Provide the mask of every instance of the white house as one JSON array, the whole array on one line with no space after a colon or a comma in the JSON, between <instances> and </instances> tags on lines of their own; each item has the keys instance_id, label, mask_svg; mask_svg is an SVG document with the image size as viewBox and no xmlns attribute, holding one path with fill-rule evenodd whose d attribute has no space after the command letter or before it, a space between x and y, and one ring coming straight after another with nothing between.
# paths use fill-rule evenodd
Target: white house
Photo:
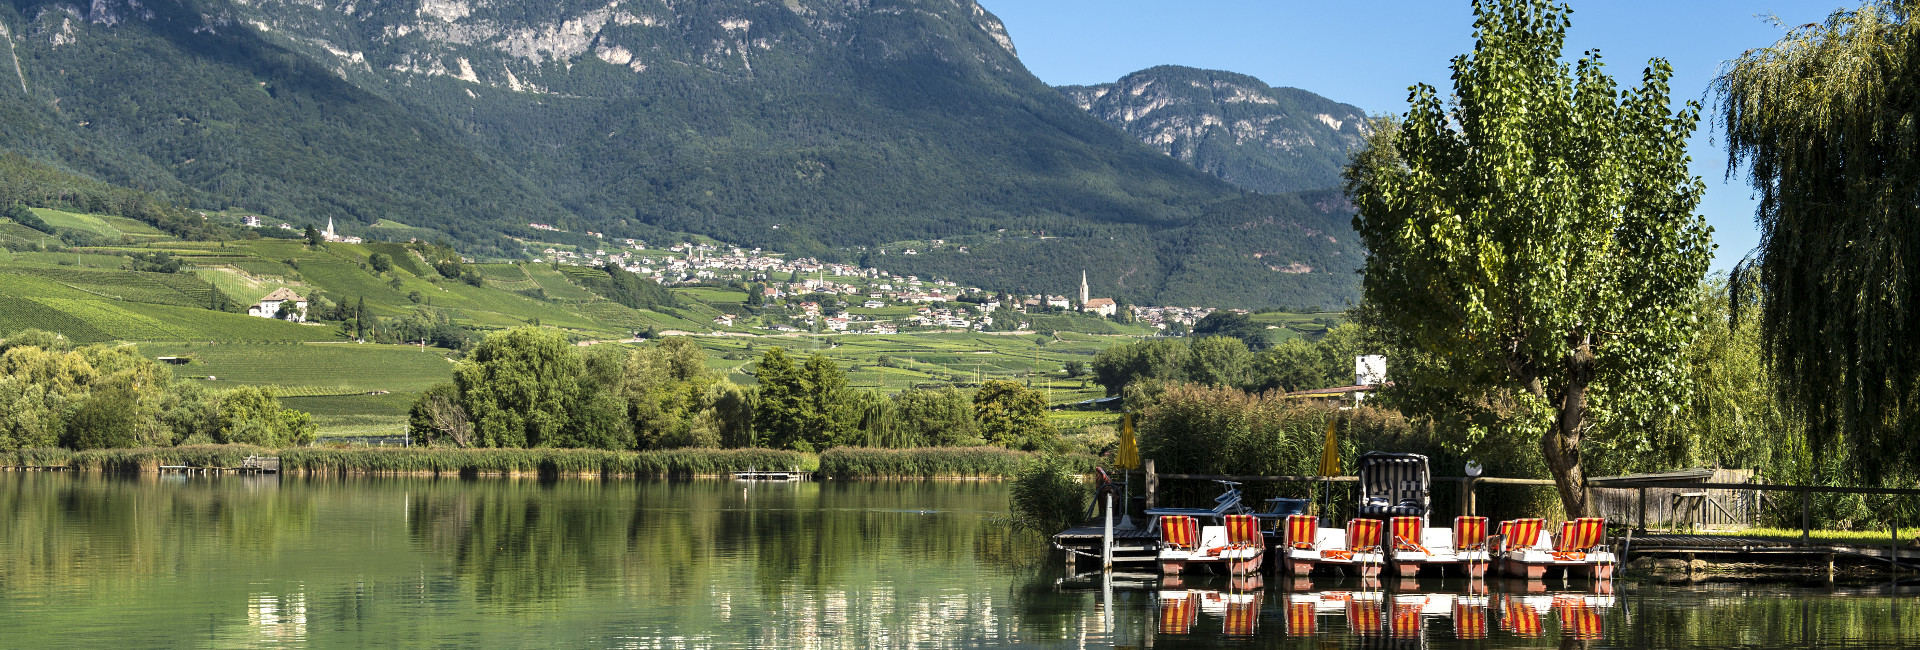
<instances>
[{"instance_id":1,"label":"white house","mask_svg":"<svg viewBox=\"0 0 1920 650\"><path fill-rule=\"evenodd\" d=\"M1117 306L1114 300L1107 298L1092 298L1084 303L1082 308L1084 312L1089 312L1109 317L1113 316L1117 311Z\"/></svg>"},{"instance_id":2,"label":"white house","mask_svg":"<svg viewBox=\"0 0 1920 650\"><path fill-rule=\"evenodd\" d=\"M304 322L308 306L308 302L290 290L283 287L274 291L249 308L248 315L269 318L277 318L283 307L289 307L287 320L293 322Z\"/></svg>"}]
</instances>

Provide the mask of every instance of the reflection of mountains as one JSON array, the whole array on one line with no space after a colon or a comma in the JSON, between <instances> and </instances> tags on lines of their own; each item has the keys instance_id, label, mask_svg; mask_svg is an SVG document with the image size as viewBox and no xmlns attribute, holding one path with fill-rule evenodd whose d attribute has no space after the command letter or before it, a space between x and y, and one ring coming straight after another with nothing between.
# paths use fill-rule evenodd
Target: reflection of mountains
<instances>
[{"instance_id":1,"label":"reflection of mountains","mask_svg":"<svg viewBox=\"0 0 1920 650\"><path fill-rule=\"evenodd\" d=\"M310 501L281 492L278 481L149 474L127 475L24 473L0 473L0 591L22 591L52 588L78 593L90 585L123 584L127 579L194 573L217 565L225 567L267 563L287 541L313 534L313 515ZM215 544L221 553L200 552Z\"/></svg>"}]
</instances>

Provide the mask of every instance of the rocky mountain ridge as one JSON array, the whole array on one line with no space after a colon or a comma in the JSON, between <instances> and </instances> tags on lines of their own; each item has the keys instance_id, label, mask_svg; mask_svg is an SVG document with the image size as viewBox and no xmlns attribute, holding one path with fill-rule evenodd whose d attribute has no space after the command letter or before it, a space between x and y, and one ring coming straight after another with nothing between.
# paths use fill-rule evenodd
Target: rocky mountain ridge
<instances>
[{"instance_id":1,"label":"rocky mountain ridge","mask_svg":"<svg viewBox=\"0 0 1920 650\"><path fill-rule=\"evenodd\" d=\"M1297 88L1273 88L1253 77L1236 73L1175 66L1161 66L1132 73L1110 84L1058 87L1076 105L1166 154L1245 189L1265 193L1281 193L1335 187L1348 150L1362 143L1368 128L1364 111Z\"/></svg>"}]
</instances>

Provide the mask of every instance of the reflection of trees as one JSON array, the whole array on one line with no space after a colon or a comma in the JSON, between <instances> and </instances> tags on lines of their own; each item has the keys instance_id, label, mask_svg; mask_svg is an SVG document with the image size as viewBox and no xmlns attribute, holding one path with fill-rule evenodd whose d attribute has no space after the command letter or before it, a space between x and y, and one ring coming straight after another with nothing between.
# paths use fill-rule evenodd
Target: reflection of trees
<instances>
[{"instance_id":1,"label":"reflection of trees","mask_svg":"<svg viewBox=\"0 0 1920 650\"><path fill-rule=\"evenodd\" d=\"M119 584L130 578L210 570L218 566L264 561L273 557L287 539L312 533L313 515L310 500L282 492L275 480L197 478L148 474L125 476L82 474L2 473L0 476L0 592L49 588L84 590L88 585ZM211 544L220 548L218 553L200 552Z\"/></svg>"}]
</instances>

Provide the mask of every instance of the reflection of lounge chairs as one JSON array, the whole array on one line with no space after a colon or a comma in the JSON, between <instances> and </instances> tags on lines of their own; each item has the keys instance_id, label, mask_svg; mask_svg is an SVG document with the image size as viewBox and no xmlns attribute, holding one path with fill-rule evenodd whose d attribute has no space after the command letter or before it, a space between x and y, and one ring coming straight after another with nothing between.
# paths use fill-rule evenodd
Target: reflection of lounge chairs
<instances>
[{"instance_id":1,"label":"reflection of lounge chairs","mask_svg":"<svg viewBox=\"0 0 1920 650\"><path fill-rule=\"evenodd\" d=\"M1598 640L1604 638L1604 620L1600 612L1588 603L1587 599L1580 596L1555 596L1553 604L1559 618L1562 634L1577 640Z\"/></svg>"},{"instance_id":2,"label":"reflection of lounge chairs","mask_svg":"<svg viewBox=\"0 0 1920 650\"><path fill-rule=\"evenodd\" d=\"M1307 594L1291 594L1286 597L1286 625L1285 632L1287 636L1311 636L1316 634L1318 598Z\"/></svg>"},{"instance_id":3,"label":"reflection of lounge chairs","mask_svg":"<svg viewBox=\"0 0 1920 650\"><path fill-rule=\"evenodd\" d=\"M1182 635L1189 634L1197 618L1198 608L1196 598L1192 591L1163 591L1159 593L1160 603L1160 616L1157 630L1159 634Z\"/></svg>"},{"instance_id":4,"label":"reflection of lounge chairs","mask_svg":"<svg viewBox=\"0 0 1920 650\"><path fill-rule=\"evenodd\" d=\"M1487 602L1484 597L1464 598L1457 598L1453 605L1454 638L1463 640L1484 639L1487 635Z\"/></svg>"},{"instance_id":5,"label":"reflection of lounge chairs","mask_svg":"<svg viewBox=\"0 0 1920 650\"><path fill-rule=\"evenodd\" d=\"M1543 633L1542 610L1536 609L1523 599L1508 595L1503 598L1501 629L1518 636L1529 637L1538 637Z\"/></svg>"},{"instance_id":6,"label":"reflection of lounge chairs","mask_svg":"<svg viewBox=\"0 0 1920 650\"><path fill-rule=\"evenodd\" d=\"M1368 452L1359 457L1357 463L1360 491L1357 517L1384 518L1395 516L1409 516L1426 517L1430 508L1430 477L1427 458L1423 455Z\"/></svg>"}]
</instances>

